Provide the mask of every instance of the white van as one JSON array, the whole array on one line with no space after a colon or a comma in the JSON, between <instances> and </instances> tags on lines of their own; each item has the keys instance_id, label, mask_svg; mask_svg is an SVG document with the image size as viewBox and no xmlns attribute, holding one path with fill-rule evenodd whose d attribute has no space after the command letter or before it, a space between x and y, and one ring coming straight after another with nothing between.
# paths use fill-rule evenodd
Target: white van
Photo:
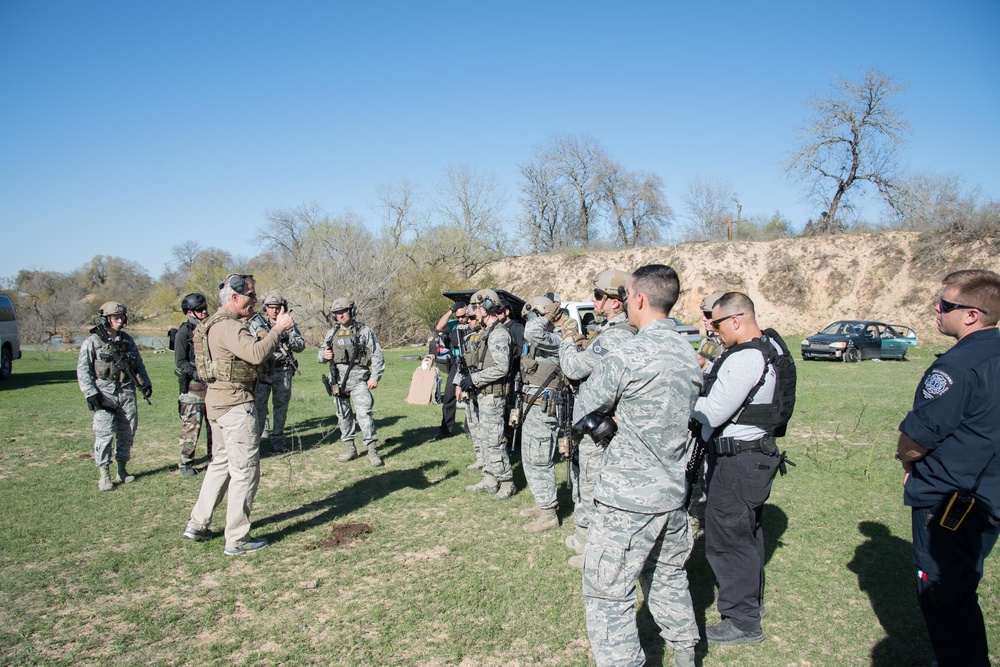
<instances>
[{"instance_id":1,"label":"white van","mask_svg":"<svg viewBox=\"0 0 1000 667\"><path fill-rule=\"evenodd\" d=\"M8 295L0 293L0 379L7 379L11 374L13 360L20 359L21 355L19 336L19 326L14 305Z\"/></svg>"}]
</instances>

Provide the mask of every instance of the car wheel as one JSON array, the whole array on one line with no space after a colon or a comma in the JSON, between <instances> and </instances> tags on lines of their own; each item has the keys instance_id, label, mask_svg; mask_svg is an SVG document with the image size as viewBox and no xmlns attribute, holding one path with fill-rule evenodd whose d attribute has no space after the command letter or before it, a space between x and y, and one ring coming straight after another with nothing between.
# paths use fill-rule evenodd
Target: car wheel
<instances>
[{"instance_id":1,"label":"car wheel","mask_svg":"<svg viewBox=\"0 0 1000 667\"><path fill-rule=\"evenodd\" d=\"M861 359L861 354L859 349L855 347L849 347L844 351L842 359L846 363L858 363Z\"/></svg>"},{"instance_id":2,"label":"car wheel","mask_svg":"<svg viewBox=\"0 0 1000 667\"><path fill-rule=\"evenodd\" d=\"M10 350L4 347L0 356L0 379L6 379L11 375L12 369L12 354Z\"/></svg>"}]
</instances>

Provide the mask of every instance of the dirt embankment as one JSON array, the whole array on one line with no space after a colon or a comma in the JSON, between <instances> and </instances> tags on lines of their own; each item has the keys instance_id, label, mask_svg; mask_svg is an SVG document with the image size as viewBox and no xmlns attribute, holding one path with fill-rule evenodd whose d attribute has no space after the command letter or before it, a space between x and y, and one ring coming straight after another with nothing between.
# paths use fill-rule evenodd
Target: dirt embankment
<instances>
[{"instance_id":1,"label":"dirt embankment","mask_svg":"<svg viewBox=\"0 0 1000 667\"><path fill-rule=\"evenodd\" d=\"M709 242L602 252L575 251L563 254L511 257L492 264L480 274L518 295L528 296L552 290L566 300L590 300L593 274L608 268L632 269L652 262L672 265L680 275L682 292L673 314L686 323L700 323L699 300L713 291L742 291L754 300L760 323L794 335L813 332L838 319L873 319L912 326L926 342L945 342L934 327L932 306L940 290L940 280L948 271L966 268L1000 269L1000 263L990 249L978 244L948 247L911 232L880 233L785 239L769 242Z\"/></svg>"}]
</instances>

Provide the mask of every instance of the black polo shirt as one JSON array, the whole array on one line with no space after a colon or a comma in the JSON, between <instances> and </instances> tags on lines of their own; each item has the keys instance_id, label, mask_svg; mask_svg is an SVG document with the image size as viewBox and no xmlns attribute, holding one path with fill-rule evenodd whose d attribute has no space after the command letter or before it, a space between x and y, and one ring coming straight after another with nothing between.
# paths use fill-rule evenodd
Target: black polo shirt
<instances>
[{"instance_id":1,"label":"black polo shirt","mask_svg":"<svg viewBox=\"0 0 1000 667\"><path fill-rule=\"evenodd\" d=\"M985 470L975 497L989 509L994 519L1000 521L1000 330L989 328L965 336L930 366L916 390L912 409L900 424L899 430L929 451L924 458L915 462L904 492L905 504L912 507L932 507L956 490L971 490L980 474Z\"/></svg>"}]
</instances>

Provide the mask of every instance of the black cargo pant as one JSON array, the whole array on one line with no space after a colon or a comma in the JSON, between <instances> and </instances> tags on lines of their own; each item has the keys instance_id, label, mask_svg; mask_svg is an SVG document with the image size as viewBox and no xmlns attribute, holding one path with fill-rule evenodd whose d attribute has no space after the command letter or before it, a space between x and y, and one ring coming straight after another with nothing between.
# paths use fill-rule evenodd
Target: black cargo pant
<instances>
[{"instance_id":1,"label":"black cargo pant","mask_svg":"<svg viewBox=\"0 0 1000 667\"><path fill-rule=\"evenodd\" d=\"M758 451L746 451L733 456L709 455L705 515L705 545L706 555L719 586L717 605L723 619L730 618L737 627L744 631L755 632L760 629L760 607L763 588L765 549L761 518L763 505L769 496L772 482L777 472L779 457Z\"/></svg>"},{"instance_id":2,"label":"black cargo pant","mask_svg":"<svg viewBox=\"0 0 1000 667\"><path fill-rule=\"evenodd\" d=\"M917 596L939 667L977 667L990 665L984 618L978 601L977 588L983 574L984 561L996 543L1000 528L979 501L955 532L938 525L945 503L931 508L912 508L913 559L917 570Z\"/></svg>"},{"instance_id":3,"label":"black cargo pant","mask_svg":"<svg viewBox=\"0 0 1000 667\"><path fill-rule=\"evenodd\" d=\"M455 420L457 404L456 395L456 388L453 383L457 372L457 363L452 362L450 365L447 380L443 389L442 406L442 418L439 430L439 434L450 436L454 431Z\"/></svg>"}]
</instances>

